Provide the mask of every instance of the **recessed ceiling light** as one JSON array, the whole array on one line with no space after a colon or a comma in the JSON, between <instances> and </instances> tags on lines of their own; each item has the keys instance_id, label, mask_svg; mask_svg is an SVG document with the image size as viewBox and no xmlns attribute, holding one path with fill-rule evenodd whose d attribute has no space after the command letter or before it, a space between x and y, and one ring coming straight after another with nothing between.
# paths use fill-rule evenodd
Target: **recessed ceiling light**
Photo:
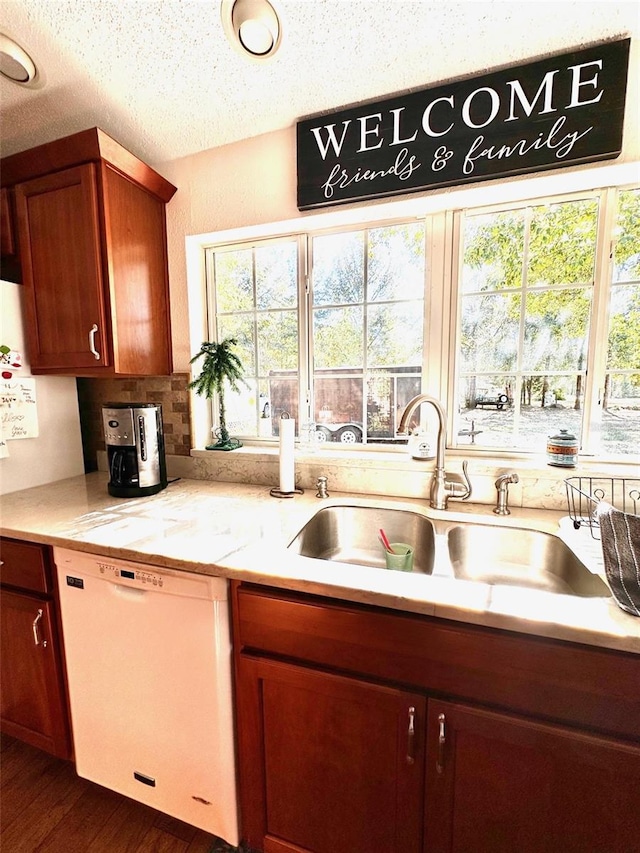
<instances>
[{"instance_id":1,"label":"recessed ceiling light","mask_svg":"<svg viewBox=\"0 0 640 853\"><path fill-rule=\"evenodd\" d=\"M22 85L27 85L35 79L37 72L36 67L30 56L15 41L4 34L0 32L0 74L6 78Z\"/></svg>"},{"instance_id":2,"label":"recessed ceiling light","mask_svg":"<svg viewBox=\"0 0 640 853\"><path fill-rule=\"evenodd\" d=\"M272 56L281 44L282 30L281 21L273 5L267 0L221 0L221 14L224 31L232 45L246 56L261 60Z\"/></svg>"}]
</instances>

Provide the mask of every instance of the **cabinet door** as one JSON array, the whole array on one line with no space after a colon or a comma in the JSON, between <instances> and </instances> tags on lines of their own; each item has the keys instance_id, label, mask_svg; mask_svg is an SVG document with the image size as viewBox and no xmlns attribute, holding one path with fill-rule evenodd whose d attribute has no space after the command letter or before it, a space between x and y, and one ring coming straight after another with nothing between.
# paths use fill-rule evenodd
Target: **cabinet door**
<instances>
[{"instance_id":1,"label":"cabinet door","mask_svg":"<svg viewBox=\"0 0 640 853\"><path fill-rule=\"evenodd\" d=\"M17 185L15 190L25 291L26 326L30 347L29 355L32 369L76 369L104 367L110 364L105 322L108 314L103 278L103 262L101 252L101 224L99 212L96 168L95 164L85 164Z\"/></svg>"},{"instance_id":2,"label":"cabinet door","mask_svg":"<svg viewBox=\"0 0 640 853\"><path fill-rule=\"evenodd\" d=\"M557 853L630 853L637 850L640 833L640 809L637 802L640 789L640 747L559 727L452 703L429 701L426 785L426 852L431 853Z\"/></svg>"},{"instance_id":3,"label":"cabinet door","mask_svg":"<svg viewBox=\"0 0 640 853\"><path fill-rule=\"evenodd\" d=\"M0 700L2 728L6 733L60 757L69 758L69 741L67 727L67 714L51 603L37 597L8 591L4 589L0 591L0 633L1 641L0 676L1 696Z\"/></svg>"},{"instance_id":4,"label":"cabinet door","mask_svg":"<svg viewBox=\"0 0 640 853\"><path fill-rule=\"evenodd\" d=\"M237 704L239 722L241 799L243 819L243 839L253 848L270 853L416 853L421 849L424 760L424 731L426 703L424 698L398 690L300 667L241 655L238 664Z\"/></svg>"}]
</instances>

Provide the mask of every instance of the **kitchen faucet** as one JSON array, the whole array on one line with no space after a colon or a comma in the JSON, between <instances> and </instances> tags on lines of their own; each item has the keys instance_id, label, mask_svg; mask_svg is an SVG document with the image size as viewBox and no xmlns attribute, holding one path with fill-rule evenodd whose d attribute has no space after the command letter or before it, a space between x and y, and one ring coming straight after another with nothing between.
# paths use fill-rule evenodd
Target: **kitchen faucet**
<instances>
[{"instance_id":1,"label":"kitchen faucet","mask_svg":"<svg viewBox=\"0 0 640 853\"><path fill-rule=\"evenodd\" d=\"M433 472L430 489L430 506L435 509L446 510L449 498L467 500L472 495L472 487L467 472L467 460L463 461L462 465L464 481L447 479L447 473L445 469L446 416L443 406L437 399L426 394L419 394L409 401L401 417L397 432L398 434L407 433L409 420L417 408L423 403L430 403L437 413L438 423L436 466Z\"/></svg>"}]
</instances>

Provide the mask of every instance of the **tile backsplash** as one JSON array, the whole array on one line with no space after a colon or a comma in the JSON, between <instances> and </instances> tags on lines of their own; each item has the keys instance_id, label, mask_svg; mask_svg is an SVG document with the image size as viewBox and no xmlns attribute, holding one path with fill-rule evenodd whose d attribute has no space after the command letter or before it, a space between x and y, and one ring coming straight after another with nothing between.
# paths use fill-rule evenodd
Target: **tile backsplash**
<instances>
[{"instance_id":1,"label":"tile backsplash","mask_svg":"<svg viewBox=\"0 0 640 853\"><path fill-rule=\"evenodd\" d=\"M112 402L130 403L135 402L149 402L162 404L166 454L174 456L189 456L191 445L188 381L188 373L176 373L171 376L117 379L103 379L77 378L77 385L85 468L87 472L98 469L97 452L105 450L101 411L103 405Z\"/></svg>"}]
</instances>

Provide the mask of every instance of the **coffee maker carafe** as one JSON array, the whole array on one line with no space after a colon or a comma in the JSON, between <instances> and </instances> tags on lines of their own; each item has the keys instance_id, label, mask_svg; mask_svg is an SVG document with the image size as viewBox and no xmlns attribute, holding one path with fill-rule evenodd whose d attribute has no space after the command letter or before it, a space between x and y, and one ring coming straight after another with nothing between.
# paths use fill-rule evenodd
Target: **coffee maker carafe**
<instances>
[{"instance_id":1,"label":"coffee maker carafe","mask_svg":"<svg viewBox=\"0 0 640 853\"><path fill-rule=\"evenodd\" d=\"M137 497L153 495L167 487L167 480L161 405L153 403L109 403L104 406L102 412L109 474L108 493L115 497Z\"/></svg>"}]
</instances>

